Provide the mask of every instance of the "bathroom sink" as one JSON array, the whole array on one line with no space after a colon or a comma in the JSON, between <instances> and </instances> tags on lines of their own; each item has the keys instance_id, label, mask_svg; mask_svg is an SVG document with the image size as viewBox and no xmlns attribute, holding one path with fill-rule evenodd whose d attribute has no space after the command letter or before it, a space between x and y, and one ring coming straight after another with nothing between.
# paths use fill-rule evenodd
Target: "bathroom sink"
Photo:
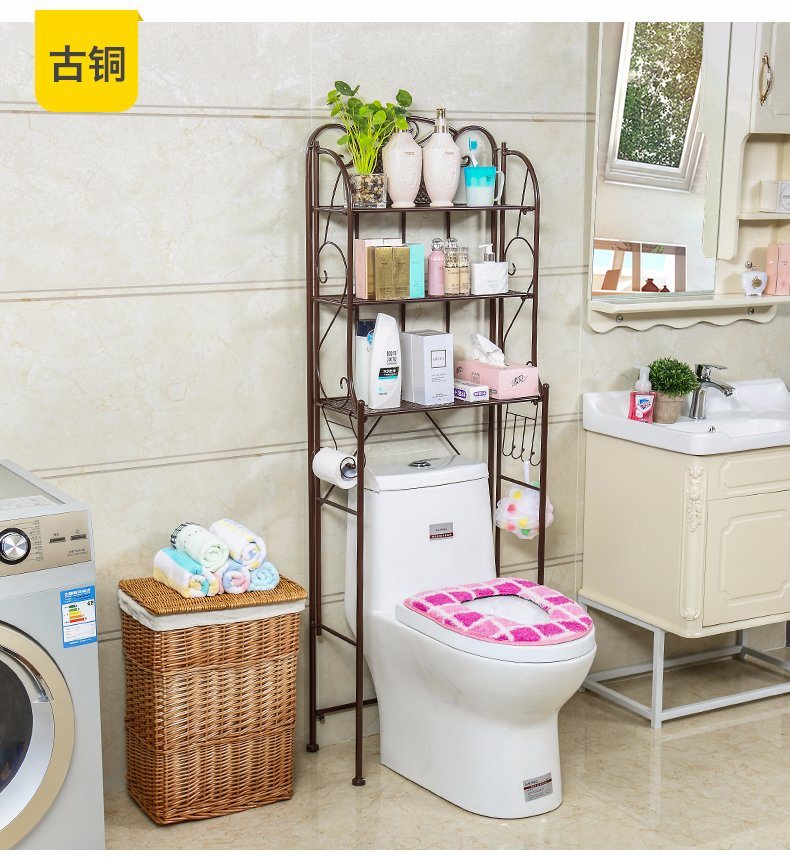
<instances>
[{"instance_id":1,"label":"bathroom sink","mask_svg":"<svg viewBox=\"0 0 790 857\"><path fill-rule=\"evenodd\" d=\"M698 421L688 418L689 403L688 399L677 423L669 425L644 424L628 419L629 391L586 393L583 397L583 425L586 430L672 451L695 455L707 455L790 445L790 393L781 378L738 382L733 384L735 391L730 398L713 388L707 388L706 419Z\"/></svg>"}]
</instances>

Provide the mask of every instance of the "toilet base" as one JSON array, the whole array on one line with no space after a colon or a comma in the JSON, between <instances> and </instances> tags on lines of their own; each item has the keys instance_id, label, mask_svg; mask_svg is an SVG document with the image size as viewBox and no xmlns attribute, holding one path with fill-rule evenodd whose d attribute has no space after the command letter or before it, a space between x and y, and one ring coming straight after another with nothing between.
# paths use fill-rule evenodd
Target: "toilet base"
<instances>
[{"instance_id":1,"label":"toilet base","mask_svg":"<svg viewBox=\"0 0 790 857\"><path fill-rule=\"evenodd\" d=\"M577 659L547 663L514 663L485 658L457 650L380 614L370 617L367 657L376 687L379 708L382 764L461 808L480 815L505 819L524 818L554 810L563 802L557 721L560 708L581 685L593 662L595 650Z\"/></svg>"},{"instance_id":2,"label":"toilet base","mask_svg":"<svg viewBox=\"0 0 790 857\"><path fill-rule=\"evenodd\" d=\"M422 748L407 748L394 746L382 736L381 761L383 765L462 809L483 816L506 819L524 818L547 813L559 807L562 802L562 792L556 717L553 723L532 727L519 748L513 747L510 758L489 759L484 748L472 753L468 751L454 755L463 757L462 773L456 765L444 771L425 759ZM431 747L431 755L441 750L435 745ZM541 746L541 751L535 754L535 746ZM448 740L447 752L453 742Z\"/></svg>"}]
</instances>

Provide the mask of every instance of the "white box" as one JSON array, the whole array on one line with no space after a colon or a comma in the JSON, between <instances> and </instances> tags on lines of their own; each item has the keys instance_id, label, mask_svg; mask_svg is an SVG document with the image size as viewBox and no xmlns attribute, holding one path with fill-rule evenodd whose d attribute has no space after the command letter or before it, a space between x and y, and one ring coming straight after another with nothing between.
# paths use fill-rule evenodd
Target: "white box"
<instances>
[{"instance_id":1,"label":"white box","mask_svg":"<svg viewBox=\"0 0 790 857\"><path fill-rule=\"evenodd\" d=\"M760 198L759 211L764 212L790 212L790 181L760 181Z\"/></svg>"},{"instance_id":2,"label":"white box","mask_svg":"<svg viewBox=\"0 0 790 857\"><path fill-rule=\"evenodd\" d=\"M490 397L489 390L487 386L459 379L455 379L454 384L454 396L456 400L464 402L488 401Z\"/></svg>"},{"instance_id":3,"label":"white box","mask_svg":"<svg viewBox=\"0 0 790 857\"><path fill-rule=\"evenodd\" d=\"M453 351L453 334L431 330L400 332L402 370L402 399L427 406L451 404L454 400Z\"/></svg>"}]
</instances>

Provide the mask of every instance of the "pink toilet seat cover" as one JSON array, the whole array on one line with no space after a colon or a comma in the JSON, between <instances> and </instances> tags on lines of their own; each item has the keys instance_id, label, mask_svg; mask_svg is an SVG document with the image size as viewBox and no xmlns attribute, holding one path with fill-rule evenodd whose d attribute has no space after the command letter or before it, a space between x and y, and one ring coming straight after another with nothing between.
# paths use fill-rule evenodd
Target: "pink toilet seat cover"
<instances>
[{"instance_id":1,"label":"pink toilet seat cover","mask_svg":"<svg viewBox=\"0 0 790 857\"><path fill-rule=\"evenodd\" d=\"M425 591L405 599L404 606L427 617L440 625L465 636L506 645L537 646L568 642L586 635L592 628L592 620L580 605L555 590L521 578L497 578L485 582ZM500 595L514 595L534 603L547 613L547 622L524 625L509 619L476 611L468 602Z\"/></svg>"}]
</instances>

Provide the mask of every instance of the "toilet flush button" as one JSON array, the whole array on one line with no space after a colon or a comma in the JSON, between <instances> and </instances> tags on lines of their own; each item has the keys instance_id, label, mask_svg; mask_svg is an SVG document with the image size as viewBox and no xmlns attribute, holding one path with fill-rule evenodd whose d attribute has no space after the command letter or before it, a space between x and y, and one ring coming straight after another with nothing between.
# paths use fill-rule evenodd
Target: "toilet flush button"
<instances>
[{"instance_id":1,"label":"toilet flush button","mask_svg":"<svg viewBox=\"0 0 790 857\"><path fill-rule=\"evenodd\" d=\"M427 468L432 466L430 461L423 459L419 460L416 460L409 463L408 467L421 468Z\"/></svg>"}]
</instances>

